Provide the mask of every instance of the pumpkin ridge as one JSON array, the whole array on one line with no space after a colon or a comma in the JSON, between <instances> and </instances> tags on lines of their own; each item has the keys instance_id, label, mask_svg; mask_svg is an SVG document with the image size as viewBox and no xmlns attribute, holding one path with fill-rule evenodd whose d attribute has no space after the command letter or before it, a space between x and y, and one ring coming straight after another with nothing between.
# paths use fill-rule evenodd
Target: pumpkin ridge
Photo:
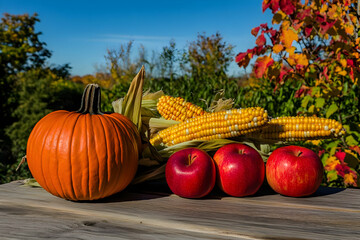
<instances>
[{"instance_id":1,"label":"pumpkin ridge","mask_svg":"<svg viewBox=\"0 0 360 240\"><path fill-rule=\"evenodd\" d=\"M69 138L70 140L70 144L69 142L67 151L69 155L69 160L67 164L69 165L70 171L69 178L70 176L70 181L69 181L71 186L70 188L70 192L69 192L66 187L64 193L64 198L67 199L74 199L76 195L75 194L75 190L73 185L72 170L71 160L72 150L72 143L74 131L76 125L81 115L76 113L77 112L71 112L70 118L69 116L68 119L72 120L73 124L72 131L71 129L71 134ZM66 194L71 194L67 196L66 195ZM72 119L74 118L75 120ZM65 124L64 125L65 127Z\"/></svg>"},{"instance_id":2,"label":"pumpkin ridge","mask_svg":"<svg viewBox=\"0 0 360 240\"><path fill-rule=\"evenodd\" d=\"M64 198L69 199L71 199L72 200L77 198L77 194L75 189L74 186L74 180L72 162L72 149L74 133L75 132L74 129L75 129L80 117L81 117L81 114L74 114L74 115L76 118L72 127L72 129L71 134L69 139L70 139L68 154L69 154L69 160L70 176L70 187L71 193L68 193L68 191L65 191L69 194L72 194L72 196L68 196Z\"/></svg>"},{"instance_id":3,"label":"pumpkin ridge","mask_svg":"<svg viewBox=\"0 0 360 240\"><path fill-rule=\"evenodd\" d=\"M53 181L51 161L47 161L42 165L44 166L46 171L49 173L50 177L47 178L49 187L53 190L52 191L58 192L57 191L56 187ZM53 123L50 128L49 134L45 139L46 142L50 142L50 144L53 145L53 141L54 141L57 130L56 126L57 120L57 118ZM49 148L51 149L46 148L44 153L47 159L49 155L50 156L49 160L50 159L55 157L52 152L53 150L52 146Z\"/></svg>"},{"instance_id":4,"label":"pumpkin ridge","mask_svg":"<svg viewBox=\"0 0 360 240\"><path fill-rule=\"evenodd\" d=\"M42 154L43 156L43 150L45 145L44 142L46 142L46 139L50 131L52 126L48 126L48 127L44 132L46 133L40 134L42 129L42 128L38 127L41 125L38 122L35 127L35 133L30 135L31 139L34 138L34 140L29 141L35 145L36 145L37 141L36 142L37 138L42 137L42 141L40 153L36 153L34 154L39 154L40 162L40 164L38 164L38 159L37 161L36 156L34 157L36 166L35 169L39 166L41 166L39 168L41 172L40 176L42 176L42 182L40 178L40 180L43 184L42 188L49 190L49 189L46 178L44 176L43 163L43 159ZM54 112L50 115L47 115L47 118L56 118L54 115L58 112ZM30 162L32 161L31 158L33 154L31 150L31 152L28 156L28 163L30 158ZM29 145L28 150L29 149L34 149ZM30 164L33 166L31 162ZM33 148L36 149L36 147ZM36 173L38 172L37 170ZM35 174L38 175L40 174Z\"/></svg>"},{"instance_id":5,"label":"pumpkin ridge","mask_svg":"<svg viewBox=\"0 0 360 240\"><path fill-rule=\"evenodd\" d=\"M115 137L117 141L112 142L107 142L109 146L107 144L107 151L109 151L109 149L114 149L114 145L117 150L117 146L121 146L120 134L119 131L118 126L115 126L111 120L110 122L107 116L109 115L102 115L105 117L99 117L101 123L104 128L104 135L106 140L108 138L110 134L114 136ZM107 175L106 182L110 182L112 174L111 173L111 164L112 158L119 158L117 157L119 153L118 151L114 151L113 154L107 154L107 157L105 162L106 164L106 171L104 171ZM108 186L103 194L109 196L119 192L117 183L119 182L121 175L122 174L116 174L114 180L113 180L115 184L112 184L109 188ZM107 125L111 124L113 129L116 131L116 134L112 133L112 131L106 127L104 126L109 126ZM114 164L121 169L122 165L118 162L114 160ZM122 152L120 154L120 159L123 159ZM103 124L105 120L106 124Z\"/></svg>"},{"instance_id":6,"label":"pumpkin ridge","mask_svg":"<svg viewBox=\"0 0 360 240\"><path fill-rule=\"evenodd\" d=\"M90 171L90 162L92 162L92 154L89 153L91 145L89 141L90 141L90 136L92 135L88 133L90 126L92 127L91 122L91 116L90 114L86 114L84 115L85 121L85 130L86 136L85 134L86 144L86 152L87 156L86 157L87 161L83 161L87 164L88 175L87 173L87 181L85 181L86 187L81 188L84 190L86 189L87 191L87 193L83 195L85 195L89 196L89 199L94 199L93 193L91 190L90 178L91 180ZM82 186L82 181L81 184Z\"/></svg>"},{"instance_id":7,"label":"pumpkin ridge","mask_svg":"<svg viewBox=\"0 0 360 240\"><path fill-rule=\"evenodd\" d=\"M60 161L58 161L58 147L57 147L55 151L55 158L57 159L56 164L57 165L56 170L57 170L55 176L57 179L57 185L59 185L61 190L61 194L59 191L58 193L63 199L65 196L65 194L64 189L62 185L63 185L59 175L59 167ZM65 115L65 119L62 122L62 123L57 140L56 146L58 146L61 139L61 135L65 125L67 119L71 117L73 114L74 113L70 112Z\"/></svg>"},{"instance_id":8,"label":"pumpkin ridge","mask_svg":"<svg viewBox=\"0 0 360 240\"><path fill-rule=\"evenodd\" d=\"M138 150L137 146L133 145L133 140L134 142L135 137L135 134L130 134L126 125L124 125L124 122L127 122L122 119L117 118L110 115L112 117L108 119L112 122L112 123L116 125L117 127L121 132L120 136L121 142L125 141L126 151L122 150L121 152L122 156L122 160L121 164L123 165L127 165L127 163L128 159L126 158L124 153L128 151L131 155L133 154L137 154L134 156L138 159ZM121 188L123 189L130 184L135 175L137 171L138 165L138 161L139 160L137 160L133 175L129 178L125 179L127 181L126 184ZM127 141L121 136L126 136L133 138ZM128 169L121 168L121 173L118 175L122 175L123 171L128 171ZM134 124L127 117L126 119L129 123ZM132 144L130 147L129 143ZM136 149L136 151L132 150Z\"/></svg>"},{"instance_id":9,"label":"pumpkin ridge","mask_svg":"<svg viewBox=\"0 0 360 240\"><path fill-rule=\"evenodd\" d=\"M53 134L55 124L50 124L47 133L45 134L43 138L43 142L40 157L41 155L41 169L43 177L44 175L44 171L47 172L49 172L49 163L45 164L44 163L44 159L47 154L49 154L47 149L46 151L45 148L46 142L53 140L48 138L52 137L52 132ZM48 189L52 192L54 192L55 187L51 177L49 178L44 177L44 181L47 188ZM54 118L52 123L56 122L60 119L62 119L60 116L62 116L62 114L59 116L55 117Z\"/></svg>"},{"instance_id":10,"label":"pumpkin ridge","mask_svg":"<svg viewBox=\"0 0 360 240\"><path fill-rule=\"evenodd\" d=\"M133 147L137 149L137 152L139 152L139 148L138 147L140 146L137 146L137 139L136 139L134 134L130 134L131 132L129 131L131 127L131 125L126 122L120 121L118 120L120 119L115 120L123 127L127 134L127 135L132 137L132 141L131 139L130 143Z\"/></svg>"},{"instance_id":11,"label":"pumpkin ridge","mask_svg":"<svg viewBox=\"0 0 360 240\"><path fill-rule=\"evenodd\" d=\"M90 135L94 136L95 141L91 142L92 146L88 147L89 157L91 156L93 161L89 161L89 178L91 182L95 182L96 180L96 189L95 193L93 188L89 185L90 197L93 199L103 198L104 194L101 190L104 178L105 177L99 174L97 175L96 179L93 174L90 177L90 173L95 172L90 170L94 168L97 169L97 173L105 172L107 176L109 174L105 171L100 171L102 160L102 156L99 156L98 147L99 143L97 142L105 140L105 145L102 141L100 144L105 146L107 146L106 141L106 135L104 138L104 135L100 136L98 135L96 130L99 126L100 125L98 121L103 115L94 114L96 115L89 115L89 122L88 122L91 127L86 127L87 131ZM106 147L106 157L107 155L108 147ZM94 183L90 184L94 187ZM103 185L106 186L106 184Z\"/></svg>"},{"instance_id":12,"label":"pumpkin ridge","mask_svg":"<svg viewBox=\"0 0 360 240\"><path fill-rule=\"evenodd\" d=\"M112 124L114 129L116 129L117 134L116 134L119 143L118 146L123 146L118 153L119 155L120 153L120 161L116 164L118 165L120 171L118 175L117 173L116 183L114 186L115 190L112 190L113 194L121 191L127 187L131 181L133 177L134 176L129 177L127 173L130 170L123 167L129 165L128 162L128 158L132 158L131 153L132 155L132 152L126 139L124 139L124 135L130 137L130 135L125 133L123 125L119 124L120 121L117 119L113 119L112 117L108 117L112 115L107 115L106 121L111 123ZM122 179L121 176L125 176L125 179Z\"/></svg>"},{"instance_id":13,"label":"pumpkin ridge","mask_svg":"<svg viewBox=\"0 0 360 240\"><path fill-rule=\"evenodd\" d=\"M64 116L67 117L68 112L56 112L56 115L49 125L49 130L45 136L44 137L44 141L46 146L46 142L50 142L52 144L51 145L50 149L45 148L42 148L41 157L42 173L43 175L43 171L46 171L50 177L45 178L46 180L47 188L49 189L56 194L59 195L56 187L56 183L54 183L52 161L46 161L44 164L43 159L47 159L47 155L51 157L48 159L53 159L57 157L52 154L54 154L53 149L53 142L55 138L55 136L58 131L57 127L58 127L60 120L62 121Z\"/></svg>"},{"instance_id":14,"label":"pumpkin ridge","mask_svg":"<svg viewBox=\"0 0 360 240\"><path fill-rule=\"evenodd\" d=\"M115 121L120 123L127 131L128 134L129 132L129 127L132 131L130 135L129 133L129 136L132 136L133 139L132 144L134 141L138 145L137 148L138 154L140 153L141 145L141 138L139 133L138 130L133 122L127 117L121 114L117 113L113 113L107 116L112 117L110 118L115 119Z\"/></svg>"},{"instance_id":15,"label":"pumpkin ridge","mask_svg":"<svg viewBox=\"0 0 360 240\"><path fill-rule=\"evenodd\" d=\"M106 116L106 115L99 116L101 115L96 115L102 129L102 137L103 137L105 142L105 146L107 146L108 145L106 132L105 127L102 121L103 116ZM98 160L98 166L102 168L107 168L109 156L109 149L110 148L106 147L106 155L105 159L104 164L100 164L99 157ZM106 188L106 184L104 180L104 177L101 177L99 174L99 179L98 190L100 193L102 188ZM110 177L109 176L109 174L106 170L107 177L106 178ZM102 195L107 195L107 192L106 192ZM95 137L98 138L98 137L99 136ZM111 157L111 154L110 155ZM103 166L104 165L106 166Z\"/></svg>"}]
</instances>

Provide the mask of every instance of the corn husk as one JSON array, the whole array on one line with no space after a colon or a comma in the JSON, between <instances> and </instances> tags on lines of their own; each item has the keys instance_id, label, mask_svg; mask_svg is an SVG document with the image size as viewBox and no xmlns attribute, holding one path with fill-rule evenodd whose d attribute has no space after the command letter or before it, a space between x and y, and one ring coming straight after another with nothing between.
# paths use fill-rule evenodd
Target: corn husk
<instances>
[{"instance_id":1,"label":"corn husk","mask_svg":"<svg viewBox=\"0 0 360 240\"><path fill-rule=\"evenodd\" d=\"M143 89L145 74L144 66L142 67L138 74L134 78L131 83L128 92L124 97L117 100L112 103L114 111L128 117L137 127L141 136L142 144L141 154L139 158L139 167L137 173L137 178L154 171L154 169L159 168L163 164L164 160L158 153L156 149L149 143L150 131L149 122L151 118L159 117L156 108L158 98L162 96L164 92L160 91L151 94L150 91L143 93ZM148 178L140 178L144 181Z\"/></svg>"},{"instance_id":2,"label":"corn husk","mask_svg":"<svg viewBox=\"0 0 360 240\"><path fill-rule=\"evenodd\" d=\"M214 139L209 141L193 140L181 143L160 149L159 152L162 157L167 158L171 156L174 153L182 149L193 147L201 149L207 152L214 152L223 146L224 146L231 143L240 143L248 145L255 149L259 152L265 162L266 160L270 154L270 145L266 143L255 143L251 141L248 139L242 138L244 139L237 138L239 139Z\"/></svg>"},{"instance_id":3,"label":"corn husk","mask_svg":"<svg viewBox=\"0 0 360 240\"><path fill-rule=\"evenodd\" d=\"M176 124L180 123L180 122L173 120L169 120L162 118L150 118L149 121L149 125L151 136L159 131L163 130Z\"/></svg>"},{"instance_id":4,"label":"corn husk","mask_svg":"<svg viewBox=\"0 0 360 240\"><path fill-rule=\"evenodd\" d=\"M157 104L157 100L162 96L165 95L163 91L161 90L158 91L154 93L151 93L150 90L148 90L143 94L143 98L141 99L146 100L155 100ZM156 108L156 103L155 106Z\"/></svg>"},{"instance_id":5,"label":"corn husk","mask_svg":"<svg viewBox=\"0 0 360 240\"><path fill-rule=\"evenodd\" d=\"M207 111L210 112L219 112L219 111L232 109L234 104L234 100L232 99L224 99L225 92L226 91L222 89L215 94L214 98L209 106Z\"/></svg>"},{"instance_id":6,"label":"corn husk","mask_svg":"<svg viewBox=\"0 0 360 240\"><path fill-rule=\"evenodd\" d=\"M160 97L164 95L163 91L161 90L154 93L151 93L150 90L148 90L143 94L141 104L141 114L142 118L147 117L156 117L156 118L160 117L160 115L157 110L157 106L158 100Z\"/></svg>"},{"instance_id":7,"label":"corn husk","mask_svg":"<svg viewBox=\"0 0 360 240\"><path fill-rule=\"evenodd\" d=\"M33 187L41 187L39 183L33 178L30 178L22 180L23 185Z\"/></svg>"},{"instance_id":8,"label":"corn husk","mask_svg":"<svg viewBox=\"0 0 360 240\"><path fill-rule=\"evenodd\" d=\"M176 152L183 149L193 147L201 149L209 153L213 153L221 147L230 143L243 143L252 147L258 151L265 162L270 153L270 146L268 142L261 142L243 138L238 138L236 139L216 139L209 141L194 140L181 143L171 146L156 146L156 148L152 146L145 149L139 162L139 166L147 170L137 174L132 183L141 183L141 182L164 178L165 165L169 157ZM153 116L156 115L160 116L156 109L157 100L165 93L161 92L151 93L148 91L143 95L142 108L146 109L146 111L141 111L147 114L142 116L143 124L147 126L147 133L148 139L154 134L164 129L172 126L181 122L171 120L167 120L161 117L152 117L148 114L149 110L153 112ZM233 99L223 99L224 91L219 91L214 98L212 103L208 109L209 112L214 112L231 109L234 103ZM156 156L156 160L154 160L154 156Z\"/></svg>"},{"instance_id":9,"label":"corn husk","mask_svg":"<svg viewBox=\"0 0 360 240\"><path fill-rule=\"evenodd\" d=\"M141 123L141 106L143 91L143 87L145 75L144 65L132 81L128 91L124 98L119 99L113 102L112 104L115 112L119 113L129 118L137 127L140 132L142 126Z\"/></svg>"}]
</instances>

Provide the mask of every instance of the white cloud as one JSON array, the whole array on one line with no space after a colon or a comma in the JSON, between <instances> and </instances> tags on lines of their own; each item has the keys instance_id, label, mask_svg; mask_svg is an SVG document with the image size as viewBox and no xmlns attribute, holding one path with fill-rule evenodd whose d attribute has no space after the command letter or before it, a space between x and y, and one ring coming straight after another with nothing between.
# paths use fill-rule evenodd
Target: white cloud
<instances>
[{"instance_id":1,"label":"white cloud","mask_svg":"<svg viewBox=\"0 0 360 240\"><path fill-rule=\"evenodd\" d=\"M156 36L136 35L130 35L112 34L105 34L98 37L88 39L89 41L102 42L119 42L133 40L137 42L141 42L146 41L146 42L153 41L168 41L172 39L182 39L183 37L160 36Z\"/></svg>"}]
</instances>

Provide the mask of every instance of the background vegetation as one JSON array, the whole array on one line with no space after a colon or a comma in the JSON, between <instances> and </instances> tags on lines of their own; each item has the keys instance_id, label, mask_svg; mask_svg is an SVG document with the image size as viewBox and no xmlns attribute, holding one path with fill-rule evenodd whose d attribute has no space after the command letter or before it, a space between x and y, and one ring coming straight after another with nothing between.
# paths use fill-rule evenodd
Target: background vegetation
<instances>
[{"instance_id":1,"label":"background vegetation","mask_svg":"<svg viewBox=\"0 0 360 240\"><path fill-rule=\"evenodd\" d=\"M235 56L232 45L224 41L220 33L209 35L202 33L184 49L178 49L173 39L159 53L153 52L149 53L143 46L134 50L132 41L106 52L106 69L98 70L94 75L76 76L69 76L70 65L56 66L49 64L51 53L39 39L40 33L35 30L39 19L37 15L16 15L4 14L0 24L0 111L3 117L0 129L0 183L31 176L26 165L22 166L19 171L15 170L26 150L26 142L35 123L48 113L57 109L75 110L79 107L81 94L85 85L89 83L98 83L102 88L102 111L112 111L111 102L125 95L130 82L143 64L146 70L145 88L152 91L163 90L166 94L183 97L187 100L206 108L211 102L218 91L224 90L224 97L234 99L236 107L260 106L266 108L271 116L317 115L323 117L333 118L343 123L347 131L346 136L338 140L310 141L297 143L308 147L319 153L325 166L324 184L342 187L359 186L360 132L359 90L360 66L359 56L360 52L360 17L358 1L324 1L264 0L263 10L272 10L273 16L271 27L264 23L250 32L255 38L255 47ZM234 56L240 67L245 67L254 62L251 74L235 77L226 75L230 63L234 60Z\"/></svg>"}]
</instances>

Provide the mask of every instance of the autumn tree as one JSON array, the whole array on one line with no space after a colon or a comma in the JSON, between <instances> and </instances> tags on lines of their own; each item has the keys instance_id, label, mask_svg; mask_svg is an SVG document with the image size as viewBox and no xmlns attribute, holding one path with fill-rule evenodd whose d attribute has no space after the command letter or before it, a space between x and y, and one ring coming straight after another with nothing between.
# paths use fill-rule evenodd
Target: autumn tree
<instances>
[{"instance_id":1,"label":"autumn tree","mask_svg":"<svg viewBox=\"0 0 360 240\"><path fill-rule=\"evenodd\" d=\"M304 82L304 88L298 93L303 95L305 90L314 85L326 85L330 76L339 80L340 86L342 77L349 76L352 84L357 84L360 76L360 40L359 36L360 26L359 2L354 0L305 1L293 0L263 0L263 11L270 9L274 15L272 20L273 26L269 27L266 23L252 29L251 34L257 37L255 47L244 52L239 53L236 57L236 61L240 67L246 67L252 58L259 56L255 61L253 72L257 78L265 77L274 80L281 85L286 79L295 78Z\"/></svg>"},{"instance_id":2,"label":"autumn tree","mask_svg":"<svg viewBox=\"0 0 360 240\"><path fill-rule=\"evenodd\" d=\"M337 162L333 168L327 168L328 172L333 171L328 177L329 181L335 181L339 175L346 185L357 185L355 169L360 171L359 160L356 160L350 172L343 154L334 155L335 151L351 151L347 154L353 154L359 159L360 153L360 128L358 124L360 120L359 84L360 74L360 0L264 0L262 6L263 11L269 10L273 13L272 26L265 23L252 29L251 34L256 37L255 47L239 53L235 59L240 67L247 67L252 59L254 59L253 75L258 78L269 80L275 83L275 91L279 90L287 81L299 82L301 86L293 96L301 99L301 108L297 109L299 113L313 114L326 117L335 118L342 122L348 134L340 140L334 141L323 147L331 151L325 154L322 160L326 163ZM334 168L338 165L339 171Z\"/></svg>"}]
</instances>

